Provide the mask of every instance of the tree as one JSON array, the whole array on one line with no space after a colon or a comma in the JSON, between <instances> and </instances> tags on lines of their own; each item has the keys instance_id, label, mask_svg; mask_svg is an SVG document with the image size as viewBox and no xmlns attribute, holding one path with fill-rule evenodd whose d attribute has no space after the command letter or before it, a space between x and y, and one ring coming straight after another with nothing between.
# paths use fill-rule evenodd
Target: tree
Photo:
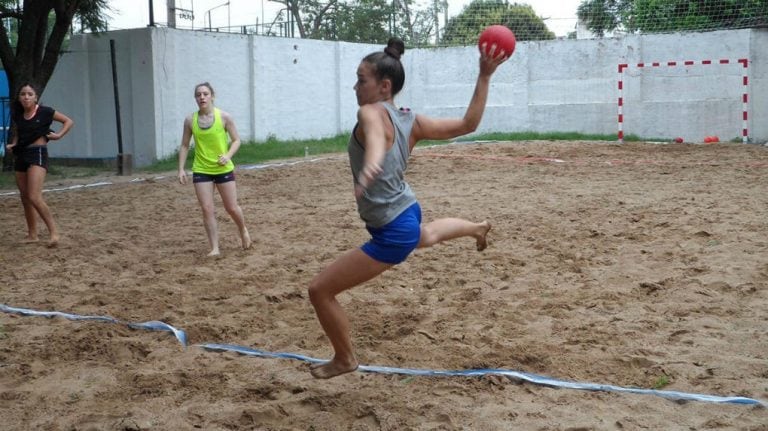
<instances>
[{"instance_id":1,"label":"tree","mask_svg":"<svg viewBox=\"0 0 768 431\"><path fill-rule=\"evenodd\" d=\"M490 25L499 24L509 27L515 34L517 40L543 40L554 39L555 35L547 27L542 18L538 17L531 6L516 3L512 4L505 0L475 0L464 8L460 14L453 18L447 23L441 43L449 45L467 45L476 43L478 37L484 28Z\"/></svg>"},{"instance_id":2,"label":"tree","mask_svg":"<svg viewBox=\"0 0 768 431\"><path fill-rule=\"evenodd\" d=\"M314 0L271 0L286 6L281 14L282 18L290 28L297 28L300 38L372 43L385 43L390 36L398 36L408 45L420 45L428 43L434 32L439 7L447 7L447 3L423 10L413 8L414 0L329 0L325 2ZM290 29L287 35L292 36Z\"/></svg>"},{"instance_id":3,"label":"tree","mask_svg":"<svg viewBox=\"0 0 768 431\"><path fill-rule=\"evenodd\" d=\"M622 14L621 8L626 6L629 2L622 0L586 0L581 3L577 9L577 15L580 21L585 23L588 29L601 38L606 33L614 30L619 27L620 18Z\"/></svg>"},{"instance_id":4,"label":"tree","mask_svg":"<svg viewBox=\"0 0 768 431\"><path fill-rule=\"evenodd\" d=\"M414 0L392 0L394 8L392 28L394 34L398 35L409 46L418 46L433 45L439 41L438 27L439 25L439 14L447 12L448 5L447 0L425 0L426 6L422 9L414 7Z\"/></svg>"},{"instance_id":5,"label":"tree","mask_svg":"<svg viewBox=\"0 0 768 431\"><path fill-rule=\"evenodd\" d=\"M42 0L24 1L22 6L15 0L0 0L0 19L3 25L7 21L11 21L10 28L15 31L9 32L5 25L0 26L0 60L8 78L9 93L13 98L22 82L30 81L37 85L41 95L47 85L59 60L62 46L75 17L79 17L83 28L95 30L106 30L107 25L104 13L108 8L105 0ZM11 163L7 152L3 162L3 170L7 169Z\"/></svg>"},{"instance_id":6,"label":"tree","mask_svg":"<svg viewBox=\"0 0 768 431\"><path fill-rule=\"evenodd\" d=\"M62 46L75 17L79 18L83 27L93 31L106 30L107 26L105 13L108 9L107 0L46 0L24 1L21 7L18 1L8 0L0 0L0 18L4 21L10 19L17 23L18 33L15 47L13 43L14 35L9 34L5 26L0 25L0 59L8 77L10 94L15 94L18 85L23 81L35 82L41 92L44 90L54 71L60 56Z\"/></svg>"},{"instance_id":7,"label":"tree","mask_svg":"<svg viewBox=\"0 0 768 431\"><path fill-rule=\"evenodd\" d=\"M358 0L350 2L335 2L333 6L325 10L323 15L308 7L304 8L304 21L312 24L304 36L312 39L333 40L352 42L377 43L386 43L389 33L387 27L389 20L391 9L386 0Z\"/></svg>"},{"instance_id":8,"label":"tree","mask_svg":"<svg viewBox=\"0 0 768 431\"><path fill-rule=\"evenodd\" d=\"M577 10L577 17L586 24L587 28L598 36L602 36L607 32L617 30L642 33L748 28L768 25L768 0L583 0Z\"/></svg>"}]
</instances>

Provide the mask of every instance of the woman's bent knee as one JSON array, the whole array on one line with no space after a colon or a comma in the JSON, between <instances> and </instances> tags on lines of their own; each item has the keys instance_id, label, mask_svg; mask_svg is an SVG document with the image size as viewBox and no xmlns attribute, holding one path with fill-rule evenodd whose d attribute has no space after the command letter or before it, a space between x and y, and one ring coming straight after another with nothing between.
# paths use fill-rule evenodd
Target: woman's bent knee
<instances>
[{"instance_id":1,"label":"woman's bent knee","mask_svg":"<svg viewBox=\"0 0 768 431\"><path fill-rule=\"evenodd\" d=\"M307 289L309 298L311 303L315 305L321 302L327 298L327 293L323 287L324 286L315 279L313 279L310 283Z\"/></svg>"},{"instance_id":2,"label":"woman's bent knee","mask_svg":"<svg viewBox=\"0 0 768 431\"><path fill-rule=\"evenodd\" d=\"M418 248L422 248L429 247L435 244L436 239L434 233L427 229L422 227L421 232L420 240L419 241Z\"/></svg>"},{"instance_id":3,"label":"woman's bent knee","mask_svg":"<svg viewBox=\"0 0 768 431\"><path fill-rule=\"evenodd\" d=\"M226 211L231 217L235 217L241 214L241 208L237 205L233 205L235 206L225 206Z\"/></svg>"},{"instance_id":4,"label":"woman's bent knee","mask_svg":"<svg viewBox=\"0 0 768 431\"><path fill-rule=\"evenodd\" d=\"M316 305L320 299L320 293L318 288L316 284L310 283L310 284L307 289L308 294L310 301L313 305Z\"/></svg>"},{"instance_id":5,"label":"woman's bent knee","mask_svg":"<svg viewBox=\"0 0 768 431\"><path fill-rule=\"evenodd\" d=\"M42 208L46 206L46 204L42 196L43 195L33 195L27 197L26 200L28 202L36 208Z\"/></svg>"}]
</instances>

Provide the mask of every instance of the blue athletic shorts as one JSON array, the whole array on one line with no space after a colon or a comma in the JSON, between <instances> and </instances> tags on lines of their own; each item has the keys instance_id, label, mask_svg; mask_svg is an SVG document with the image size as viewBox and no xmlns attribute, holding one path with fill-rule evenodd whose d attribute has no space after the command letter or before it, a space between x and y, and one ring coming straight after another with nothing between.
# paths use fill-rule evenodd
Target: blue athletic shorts
<instances>
[{"instance_id":1,"label":"blue athletic shorts","mask_svg":"<svg viewBox=\"0 0 768 431\"><path fill-rule=\"evenodd\" d=\"M398 264L406 260L407 256L417 247L420 239L421 223L421 209L419 203L415 203L404 211L393 221L379 228L366 227L373 238L367 242L360 249L370 257L378 261L390 264Z\"/></svg>"},{"instance_id":2,"label":"blue athletic shorts","mask_svg":"<svg viewBox=\"0 0 768 431\"><path fill-rule=\"evenodd\" d=\"M195 173L193 171L193 183L212 182L216 184L220 184L232 181L235 181L235 175L233 170L229 172L224 174L212 175L213 174Z\"/></svg>"}]
</instances>

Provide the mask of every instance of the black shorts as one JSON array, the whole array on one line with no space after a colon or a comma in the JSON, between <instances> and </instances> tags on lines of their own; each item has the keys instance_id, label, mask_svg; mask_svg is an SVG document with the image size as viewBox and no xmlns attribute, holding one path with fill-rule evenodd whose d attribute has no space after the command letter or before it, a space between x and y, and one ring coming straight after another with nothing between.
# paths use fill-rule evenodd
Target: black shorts
<instances>
[{"instance_id":1,"label":"black shorts","mask_svg":"<svg viewBox=\"0 0 768 431\"><path fill-rule=\"evenodd\" d=\"M193 171L193 183L213 182L216 184L220 184L232 181L235 181L235 176L234 171L230 171L229 173L212 175L213 174L195 173Z\"/></svg>"},{"instance_id":2,"label":"black shorts","mask_svg":"<svg viewBox=\"0 0 768 431\"><path fill-rule=\"evenodd\" d=\"M48 154L47 147L41 146L35 146L33 147L27 147L20 149L13 149L14 159L14 170L17 172L27 172L30 166L40 166L47 170L48 170Z\"/></svg>"}]
</instances>

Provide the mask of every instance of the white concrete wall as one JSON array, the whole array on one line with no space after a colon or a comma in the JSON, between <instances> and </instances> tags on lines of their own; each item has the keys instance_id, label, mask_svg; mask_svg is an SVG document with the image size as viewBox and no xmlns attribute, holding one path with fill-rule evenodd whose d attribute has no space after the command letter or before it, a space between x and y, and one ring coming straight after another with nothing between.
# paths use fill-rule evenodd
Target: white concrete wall
<instances>
[{"instance_id":1,"label":"white concrete wall","mask_svg":"<svg viewBox=\"0 0 768 431\"><path fill-rule=\"evenodd\" d=\"M620 60L631 65L624 74L625 126L626 132L648 137L657 136L661 137L680 136L688 140L702 141L705 135L716 135L725 140L740 138L742 134L743 103L742 99L744 67L736 60L750 58L750 31L734 31L671 35L628 36L624 38L626 54ZM635 66L638 62L648 63L661 60L662 66L639 68ZM686 60L694 61L695 65L687 66L681 65ZM677 61L677 66L664 66L667 61ZM712 65L702 65L700 60L712 60ZM725 65L718 63L722 59L727 59L731 62Z\"/></svg>"},{"instance_id":2,"label":"white concrete wall","mask_svg":"<svg viewBox=\"0 0 768 431\"><path fill-rule=\"evenodd\" d=\"M115 157L118 152L115 109L110 50L110 39L115 39L117 50L116 60L122 118L123 152L143 155L143 164L150 163L155 156L155 103L152 89L153 69L151 42L151 31L119 31L96 37L77 37L72 40L68 52L63 57L43 95L42 103L51 105L75 120L75 127L68 137L49 146L53 157L101 158Z\"/></svg>"},{"instance_id":3,"label":"white concrete wall","mask_svg":"<svg viewBox=\"0 0 768 431\"><path fill-rule=\"evenodd\" d=\"M749 69L750 89L749 112L750 118L749 125L750 136L754 137L754 141L758 143L768 143L768 29L762 29L750 32L750 64Z\"/></svg>"},{"instance_id":4,"label":"white concrete wall","mask_svg":"<svg viewBox=\"0 0 768 431\"><path fill-rule=\"evenodd\" d=\"M153 137L157 150L149 159L140 159L134 153L134 160L140 165L151 163L155 158L166 157L178 149L182 134L184 119L197 108L194 99L194 88L199 83L208 82L213 86L217 105L232 115L243 139L252 139L251 128L253 109L251 89L253 85L253 62L251 40L249 36L149 28L140 30L152 33L154 78L145 84L151 88L154 101L146 107L153 108L156 125Z\"/></svg>"},{"instance_id":5,"label":"white concrete wall","mask_svg":"<svg viewBox=\"0 0 768 431\"><path fill-rule=\"evenodd\" d=\"M144 28L75 37L44 94L43 101L71 116L78 124L66 138L50 147L53 157L115 158L117 150L109 39L116 41L124 152L133 154L135 165L142 166L172 154L178 148L184 117L196 109L193 94L195 84L209 80L216 92L216 105L232 114L244 140L324 138L347 132L353 127L357 108L353 90L357 66L364 55L383 48L374 45L186 31L166 28ZM519 42L513 58L494 75L485 116L478 132L553 131L611 134L617 131L618 64L659 61L710 60L749 58L749 132L755 143L768 141L768 30L737 30L716 32L639 36L607 39ZM742 66L737 63L729 65L646 68L629 67L624 74L624 133L657 138L683 137L690 141L702 140L705 135L719 135L723 140L742 136ZM403 58L407 81L396 102L429 116L462 116L472 94L477 72L477 55L474 47L407 50Z\"/></svg>"}]
</instances>

